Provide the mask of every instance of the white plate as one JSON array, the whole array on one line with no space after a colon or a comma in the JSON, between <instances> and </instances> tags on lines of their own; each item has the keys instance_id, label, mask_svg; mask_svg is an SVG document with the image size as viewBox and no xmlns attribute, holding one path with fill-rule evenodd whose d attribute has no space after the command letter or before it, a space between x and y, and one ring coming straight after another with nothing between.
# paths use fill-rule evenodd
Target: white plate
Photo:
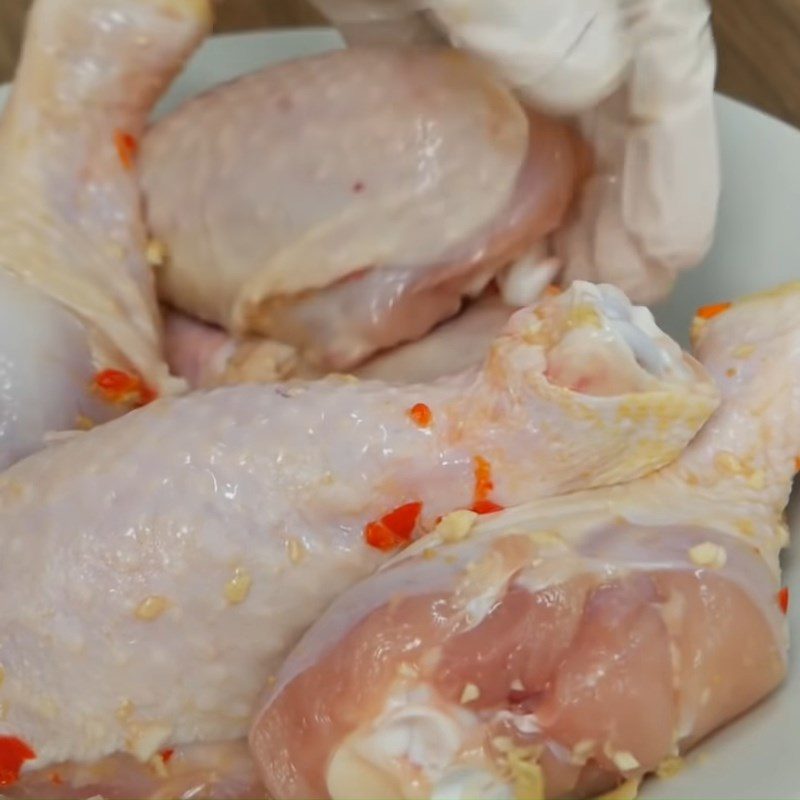
<instances>
[{"instance_id":1,"label":"white plate","mask_svg":"<svg viewBox=\"0 0 800 800\"><path fill-rule=\"evenodd\" d=\"M729 298L800 277L800 132L727 98L718 98L724 186L715 246L703 266L683 277L672 297L655 311L662 327L685 344L690 320L697 306ZM690 755L685 772L670 781L650 781L642 794L649 799L742 800L800 800L800 658L793 652L789 679L781 690L755 710L710 739ZM159 107L160 113L203 89L266 64L339 46L339 37L324 28L298 31L270 32L218 37L206 43ZM800 558L785 558L785 580L796 602L789 615L794 641L800 641ZM800 534L800 524L793 524L795 535ZM6 95L0 86L0 105Z\"/></svg>"}]
</instances>

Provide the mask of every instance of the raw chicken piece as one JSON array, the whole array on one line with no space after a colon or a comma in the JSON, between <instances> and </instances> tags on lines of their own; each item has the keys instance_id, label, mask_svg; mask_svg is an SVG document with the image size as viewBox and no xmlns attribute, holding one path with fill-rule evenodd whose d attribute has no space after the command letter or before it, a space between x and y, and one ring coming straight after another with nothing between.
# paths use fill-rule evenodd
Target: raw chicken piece
<instances>
[{"instance_id":1,"label":"raw chicken piece","mask_svg":"<svg viewBox=\"0 0 800 800\"><path fill-rule=\"evenodd\" d=\"M261 337L235 337L216 326L205 324L178 312L168 311L166 318L165 341L167 361L172 371L186 380L192 388L207 388L244 383L270 383L291 378L311 379L323 377L326 373L302 360L291 346ZM452 319L445 322L422 338L379 354L354 370L352 374L359 378L376 379L395 384L428 382L478 365L487 357L492 342L504 327L515 309L505 304L497 294L490 292Z\"/></svg>"},{"instance_id":2,"label":"raw chicken piece","mask_svg":"<svg viewBox=\"0 0 800 800\"><path fill-rule=\"evenodd\" d=\"M142 148L142 175L149 225L169 254L160 280L160 295L174 307L236 334L259 333L299 347L306 358L327 369L347 369L381 349L421 336L438 322L457 313L464 297L479 293L497 271L559 225L587 166L586 151L566 125L524 110L506 89L464 56L442 49L356 48L273 66L194 99L149 131Z\"/></svg>"},{"instance_id":3,"label":"raw chicken piece","mask_svg":"<svg viewBox=\"0 0 800 800\"><path fill-rule=\"evenodd\" d=\"M459 316L444 323L421 339L411 342L378 355L355 370L354 374L361 378L381 380L392 383L429 382L442 376L452 374L481 363L489 353L492 342L506 324L513 311L497 294L490 293L465 309Z\"/></svg>"},{"instance_id":4,"label":"raw chicken piece","mask_svg":"<svg viewBox=\"0 0 800 800\"><path fill-rule=\"evenodd\" d=\"M282 798L576 798L597 794L624 780L637 780L756 703L779 684L786 670L785 598L779 591L778 551L788 540L783 518L800 444L800 283L700 313L694 334L699 356L723 389L723 404L680 459L671 466L631 484L538 501L476 523L459 511L375 574L340 597L304 637L285 664L250 734L269 794Z\"/></svg>"},{"instance_id":5,"label":"raw chicken piece","mask_svg":"<svg viewBox=\"0 0 800 800\"><path fill-rule=\"evenodd\" d=\"M367 574L417 529L429 527L438 515L474 502L481 511L578 488L631 479L674 459L718 404L716 391L704 372L656 327L648 310L631 306L614 288L576 283L568 292L515 315L493 347L484 367L426 386L395 387L343 378L275 386L242 386L159 401L14 465L0 480L0 663L2 667L0 736L20 737L37 753L31 768L69 759L87 761L124 749L147 761L161 747L244 736L265 674L277 669L289 648L336 595Z\"/></svg>"},{"instance_id":6,"label":"raw chicken piece","mask_svg":"<svg viewBox=\"0 0 800 800\"><path fill-rule=\"evenodd\" d=\"M0 465L5 465L41 446L47 432L74 428L79 414L100 420L122 410L105 408L90 394L91 377L98 368L116 367L138 373L151 388L167 393L180 384L170 378L160 353L160 331L151 274L144 255L146 240L140 212L140 198L132 170L133 144L153 104L210 26L210 11L206 0L37 0L31 11L24 50L9 103L0 122L0 374Z\"/></svg>"}]
</instances>

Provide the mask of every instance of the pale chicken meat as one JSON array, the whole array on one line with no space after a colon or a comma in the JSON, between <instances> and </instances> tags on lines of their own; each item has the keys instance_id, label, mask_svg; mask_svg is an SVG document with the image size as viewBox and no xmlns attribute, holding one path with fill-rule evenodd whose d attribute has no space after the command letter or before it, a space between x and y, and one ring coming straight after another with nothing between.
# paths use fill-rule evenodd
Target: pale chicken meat
<instances>
[{"instance_id":1,"label":"pale chicken meat","mask_svg":"<svg viewBox=\"0 0 800 800\"><path fill-rule=\"evenodd\" d=\"M275 340L256 336L235 337L220 328L171 310L166 313L165 348L167 361L174 374L179 375L193 388L206 388L243 383L269 383L291 378L313 379L325 376L325 371L300 358L294 348ZM470 304L456 317L444 322L422 338L379 353L351 371L355 377L381 380L391 384L428 382L480 364L488 354L492 343L508 321L515 308L506 304L496 291L487 291L480 299Z\"/></svg>"},{"instance_id":2,"label":"pale chicken meat","mask_svg":"<svg viewBox=\"0 0 800 800\"><path fill-rule=\"evenodd\" d=\"M492 342L507 322L514 309L507 305L497 292L487 292L483 297L471 304L457 317L442 324L421 339L397 347L376 356L354 370L356 376L398 383L427 382L466 369L482 362L489 353Z\"/></svg>"},{"instance_id":3,"label":"pale chicken meat","mask_svg":"<svg viewBox=\"0 0 800 800\"><path fill-rule=\"evenodd\" d=\"M16 464L0 479L0 663L2 667L0 736L16 737L36 753L26 767L43 767L66 760L89 761L123 750L146 762L162 747L243 737L266 675L278 669L289 648L334 598L447 512L466 506L483 513L541 496L634 479L675 459L718 405L717 391L702 368L656 327L648 310L632 306L617 289L578 283L565 293L516 313L493 345L484 366L428 385L395 386L335 376L318 382L241 386L161 400Z\"/></svg>"},{"instance_id":4,"label":"pale chicken meat","mask_svg":"<svg viewBox=\"0 0 800 800\"><path fill-rule=\"evenodd\" d=\"M778 553L788 542L784 515L800 450L800 283L702 312L693 332L697 354L722 390L722 405L681 457L665 469L631 483L537 501L479 520L464 510L445 517L435 530L335 601L287 659L254 723L249 739L270 795L283 798L575 798L595 795L674 763L679 754L762 699L782 681L787 667L786 596L780 587Z\"/></svg>"},{"instance_id":5,"label":"pale chicken meat","mask_svg":"<svg viewBox=\"0 0 800 800\"><path fill-rule=\"evenodd\" d=\"M157 392L172 392L182 385L170 376L161 354L160 322L150 268L145 257L146 238L134 168L135 144L152 106L210 27L210 8L205 0L148 0L136 4L122 0L37 0L31 10L23 53L10 98L0 122L0 416L0 465L4 466L42 446L50 432L75 428L81 419L99 422L124 410L102 401L89 390L96 371L111 368L128 371Z\"/></svg>"},{"instance_id":6,"label":"pale chicken meat","mask_svg":"<svg viewBox=\"0 0 800 800\"><path fill-rule=\"evenodd\" d=\"M567 125L524 109L507 89L465 56L446 49L366 48L334 52L269 67L195 98L154 126L143 141L141 164L149 227L165 250L166 260L159 272L161 298L179 310L238 336L257 333L296 347L305 359L325 369L347 370L379 350L420 337L440 321L457 313L465 297L479 293L500 269L520 256L560 225L589 162L586 150Z\"/></svg>"}]
</instances>

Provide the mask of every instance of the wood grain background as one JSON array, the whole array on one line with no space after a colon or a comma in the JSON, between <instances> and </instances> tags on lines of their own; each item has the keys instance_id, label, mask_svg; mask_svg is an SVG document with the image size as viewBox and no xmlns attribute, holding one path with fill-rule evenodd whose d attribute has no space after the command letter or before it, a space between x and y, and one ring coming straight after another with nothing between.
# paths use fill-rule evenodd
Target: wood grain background
<instances>
[{"instance_id":1,"label":"wood grain background","mask_svg":"<svg viewBox=\"0 0 800 800\"><path fill-rule=\"evenodd\" d=\"M719 52L719 89L800 127L800 0L712 0L714 26ZM218 29L226 31L270 27L302 26L319 23L320 17L302 0L224 0L219 9ZM24 18L30 0L0 0L0 82L10 79L17 56Z\"/></svg>"}]
</instances>

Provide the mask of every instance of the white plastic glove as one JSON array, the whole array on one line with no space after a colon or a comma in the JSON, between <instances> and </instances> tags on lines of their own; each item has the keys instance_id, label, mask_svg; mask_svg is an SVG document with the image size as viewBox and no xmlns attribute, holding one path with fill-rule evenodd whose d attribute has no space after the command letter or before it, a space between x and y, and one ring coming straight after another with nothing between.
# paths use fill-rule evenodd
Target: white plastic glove
<instances>
[{"instance_id":1,"label":"white plastic glove","mask_svg":"<svg viewBox=\"0 0 800 800\"><path fill-rule=\"evenodd\" d=\"M314 0L351 40L410 42L431 40L431 24L454 43L487 61L534 106L574 116L595 152L595 172L586 185L575 218L557 235L553 248L562 262L565 282L578 278L616 283L638 302L652 302L667 294L677 271L696 265L705 254L713 238L719 189L719 166L713 96L715 57L707 0L392 0ZM506 292L519 302L509 284L520 285L519 269L516 281L506 281ZM525 269L533 270L534 259L528 259Z\"/></svg>"}]
</instances>

